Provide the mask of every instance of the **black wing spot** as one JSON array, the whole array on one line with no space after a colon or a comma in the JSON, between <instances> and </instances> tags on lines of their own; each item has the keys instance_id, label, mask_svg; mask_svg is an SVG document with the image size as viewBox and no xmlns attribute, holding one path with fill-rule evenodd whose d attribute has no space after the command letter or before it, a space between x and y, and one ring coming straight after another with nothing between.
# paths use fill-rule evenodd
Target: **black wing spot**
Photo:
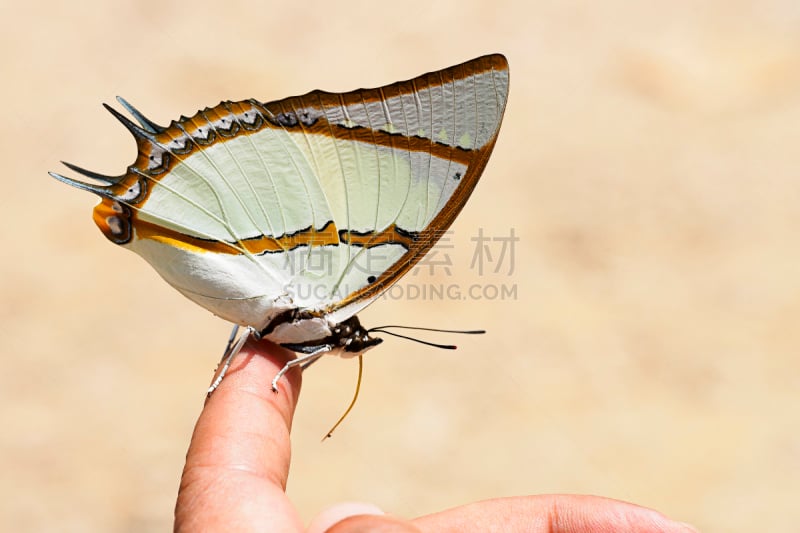
<instances>
[{"instance_id":1,"label":"black wing spot","mask_svg":"<svg viewBox=\"0 0 800 533\"><path fill-rule=\"evenodd\" d=\"M371 275L367 279L368 283L374 283L376 281L376 277Z\"/></svg>"}]
</instances>

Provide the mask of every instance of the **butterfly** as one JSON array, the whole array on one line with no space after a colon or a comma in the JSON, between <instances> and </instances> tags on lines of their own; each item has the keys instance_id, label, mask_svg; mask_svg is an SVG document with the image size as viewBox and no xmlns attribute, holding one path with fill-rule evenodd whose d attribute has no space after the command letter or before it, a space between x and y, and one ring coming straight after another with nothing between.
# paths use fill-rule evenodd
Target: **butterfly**
<instances>
[{"instance_id":1,"label":"butterfly","mask_svg":"<svg viewBox=\"0 0 800 533\"><path fill-rule=\"evenodd\" d=\"M253 99L236 102L226 101L160 127L120 97L118 101L136 121L103 104L133 135L139 152L121 176L105 176L65 162L66 167L94 181L84 182L51 172L51 177L101 197L93 213L95 223L109 240L142 256L177 291L235 326L226 350L227 361L213 388L248 337L266 338L299 354L273 379L272 388L291 367L309 365L323 355L359 356L383 340L372 333L390 333L380 328L365 329L355 315L375 300L425 255L458 215L476 185L495 144L507 101L509 77L507 60L497 53L382 87L341 93L318 91L266 103ZM239 325L248 329L235 340Z\"/></svg>"}]
</instances>

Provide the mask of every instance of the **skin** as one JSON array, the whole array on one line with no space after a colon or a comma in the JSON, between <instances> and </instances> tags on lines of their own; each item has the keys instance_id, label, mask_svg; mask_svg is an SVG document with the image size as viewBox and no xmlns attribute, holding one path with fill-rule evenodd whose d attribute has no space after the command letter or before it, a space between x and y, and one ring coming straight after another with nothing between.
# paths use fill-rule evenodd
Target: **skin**
<instances>
[{"instance_id":1,"label":"skin","mask_svg":"<svg viewBox=\"0 0 800 533\"><path fill-rule=\"evenodd\" d=\"M385 514L375 505L357 502L341 503L322 512L306 527L285 492L291 456L290 437L291 424L301 387L301 372L296 368L279 381L279 393L272 393L269 384L274 375L294 354L267 342L247 342L219 387L207 402L196 425L186 459L175 511L175 532L227 531L248 532L252 531L328 533L369 532L389 533L412 532L442 532L611 533L688 533L697 531L689 525L672 521L655 511L620 501L592 496L568 495L542 495L495 499L470 504L409 520Z\"/></svg>"}]
</instances>

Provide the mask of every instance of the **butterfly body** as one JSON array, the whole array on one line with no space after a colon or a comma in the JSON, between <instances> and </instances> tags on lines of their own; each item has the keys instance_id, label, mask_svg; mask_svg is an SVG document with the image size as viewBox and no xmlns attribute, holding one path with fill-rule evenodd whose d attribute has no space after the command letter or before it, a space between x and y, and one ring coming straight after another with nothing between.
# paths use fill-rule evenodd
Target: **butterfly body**
<instances>
[{"instance_id":1,"label":"butterfly body","mask_svg":"<svg viewBox=\"0 0 800 533\"><path fill-rule=\"evenodd\" d=\"M255 101L227 102L159 127L121 99L138 124L109 108L135 137L139 155L122 176L104 176L67 165L100 184L81 182L54 173L55 178L101 196L93 220L108 239L141 255L179 292L222 318L303 354L325 351L355 356L380 342L361 327L355 314L380 296L433 246L457 215L474 188L496 141L508 91L508 72L505 57L493 55L384 87L338 94L319 91L268 103Z\"/></svg>"}]
</instances>

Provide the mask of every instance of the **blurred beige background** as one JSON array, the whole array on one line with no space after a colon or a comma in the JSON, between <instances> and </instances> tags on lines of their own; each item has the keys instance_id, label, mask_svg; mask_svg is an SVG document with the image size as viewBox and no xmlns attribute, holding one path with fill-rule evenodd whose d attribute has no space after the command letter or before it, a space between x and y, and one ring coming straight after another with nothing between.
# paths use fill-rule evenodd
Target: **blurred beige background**
<instances>
[{"instance_id":1,"label":"blurred beige background","mask_svg":"<svg viewBox=\"0 0 800 533\"><path fill-rule=\"evenodd\" d=\"M167 531L187 442L229 327L167 286L140 258L107 242L90 221L95 198L48 178L62 159L104 173L118 174L134 159L134 142L100 105L121 94L159 123L226 99L274 99L316 89L341 90L386 84L492 52L505 53L511 65L511 94L500 139L480 185L453 228L450 277L440 270L403 279L403 285L516 286L517 299L441 300L399 298L377 303L360 316L367 325L397 323L490 330L483 338L453 339L462 349L450 353L392 339L368 354L360 404L331 441L318 442L349 401L356 374L356 363L330 359L308 372L294 431L293 473L288 491L306 518L342 499L372 500L390 512L411 517L484 497L555 492L592 493L633 501L714 532L797 531L800 520L800 150L800 5L795 1L620 2L604 1L335 3L181 2L1 2L2 100L2 293L0 401L0 530L126 532ZM470 269L475 237L480 229L490 237L518 236L513 273Z\"/></svg>"}]
</instances>

